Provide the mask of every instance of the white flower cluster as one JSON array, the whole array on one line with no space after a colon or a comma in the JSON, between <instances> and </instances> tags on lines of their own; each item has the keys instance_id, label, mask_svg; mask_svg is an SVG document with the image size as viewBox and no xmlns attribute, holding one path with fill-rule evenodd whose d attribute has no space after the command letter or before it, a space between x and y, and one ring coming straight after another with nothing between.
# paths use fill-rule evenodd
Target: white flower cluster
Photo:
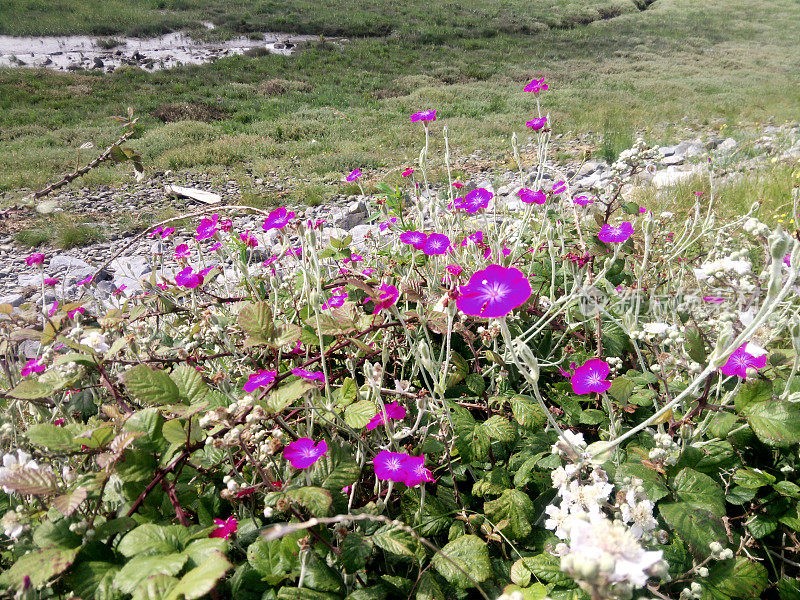
<instances>
[{"instance_id":1,"label":"white flower cluster","mask_svg":"<svg viewBox=\"0 0 800 600\"><path fill-rule=\"evenodd\" d=\"M667 466L671 466L675 465L680 454L680 447L672 438L669 434L663 433L656 433L654 436L656 447L650 450L648 457L650 461Z\"/></svg>"},{"instance_id":2,"label":"white flower cluster","mask_svg":"<svg viewBox=\"0 0 800 600\"><path fill-rule=\"evenodd\" d=\"M561 557L561 569L572 577L592 598L613 599L630 597L634 589L646 585L648 577L666 575L666 564L662 559L662 550L645 550L642 541L654 541L653 533L657 524L653 514L654 503L647 499L639 480L626 480L625 486L619 490L614 505L609 500L614 489L605 471L599 466L582 462L557 468L551 474L561 504L545 508L547 516L545 527L552 530L558 538L565 541L556 545L555 554ZM581 434L571 434L569 441L575 449L582 452L586 447ZM572 458L566 450L567 442L561 441L552 447L554 453Z\"/></svg>"},{"instance_id":3,"label":"white flower cluster","mask_svg":"<svg viewBox=\"0 0 800 600\"><path fill-rule=\"evenodd\" d=\"M99 353L104 352L110 349L110 345L106 341L105 335L96 330L90 332L88 335L80 340L80 344L88 346Z\"/></svg>"},{"instance_id":4,"label":"white flower cluster","mask_svg":"<svg viewBox=\"0 0 800 600\"><path fill-rule=\"evenodd\" d=\"M0 525L2 528L5 535L13 540L17 540L26 528L26 526L21 522L19 513L15 510L11 510L6 512L0 521Z\"/></svg>"},{"instance_id":5,"label":"white flower cluster","mask_svg":"<svg viewBox=\"0 0 800 600\"><path fill-rule=\"evenodd\" d=\"M0 469L0 481L17 472L32 469L39 469L39 465L35 461L31 460L31 456L22 450L17 450L16 455L12 452L3 455L2 462L3 466ZM0 486L5 493L10 494L15 490L5 486Z\"/></svg>"},{"instance_id":6,"label":"white flower cluster","mask_svg":"<svg viewBox=\"0 0 800 600\"><path fill-rule=\"evenodd\" d=\"M770 227L755 218L751 217L744 223L743 228L744 231L749 234L758 237L763 236L765 237L769 235L770 231Z\"/></svg>"},{"instance_id":7,"label":"white flower cluster","mask_svg":"<svg viewBox=\"0 0 800 600\"><path fill-rule=\"evenodd\" d=\"M708 261L700 265L700 267L694 269L695 278L699 281L710 280L711 284L716 280L722 280L729 272L734 272L739 275L743 275L751 271L752 266L749 260L745 260L741 257L739 252L734 252L728 257L716 260Z\"/></svg>"}]
</instances>

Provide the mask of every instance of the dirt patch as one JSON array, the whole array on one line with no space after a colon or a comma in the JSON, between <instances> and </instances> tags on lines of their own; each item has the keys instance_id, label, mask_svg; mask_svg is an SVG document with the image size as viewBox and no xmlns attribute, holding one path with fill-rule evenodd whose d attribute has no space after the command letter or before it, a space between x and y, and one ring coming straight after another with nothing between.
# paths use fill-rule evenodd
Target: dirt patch
<instances>
[{"instance_id":1,"label":"dirt patch","mask_svg":"<svg viewBox=\"0 0 800 600\"><path fill-rule=\"evenodd\" d=\"M165 123L181 121L195 121L210 122L220 120L226 118L227 114L221 108L200 103L175 103L162 105L150 113L153 117Z\"/></svg>"},{"instance_id":2,"label":"dirt patch","mask_svg":"<svg viewBox=\"0 0 800 600\"><path fill-rule=\"evenodd\" d=\"M258 90L263 96L273 96L282 95L292 91L305 92L312 92L312 86L306 82L295 80L290 80L278 78L274 78L264 82L259 85Z\"/></svg>"}]
</instances>

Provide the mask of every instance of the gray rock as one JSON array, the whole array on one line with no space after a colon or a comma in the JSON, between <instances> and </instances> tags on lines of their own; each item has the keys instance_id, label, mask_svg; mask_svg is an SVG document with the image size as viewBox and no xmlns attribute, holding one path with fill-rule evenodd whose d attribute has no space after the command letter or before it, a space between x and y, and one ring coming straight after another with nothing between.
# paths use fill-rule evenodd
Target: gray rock
<instances>
[{"instance_id":1,"label":"gray rock","mask_svg":"<svg viewBox=\"0 0 800 600\"><path fill-rule=\"evenodd\" d=\"M17 293L3 296L0 296L0 304L9 304L13 307L17 307L21 305L24 301L24 295Z\"/></svg>"},{"instance_id":2,"label":"gray rock","mask_svg":"<svg viewBox=\"0 0 800 600\"><path fill-rule=\"evenodd\" d=\"M115 279L119 276L131 277L137 280L143 276L151 272L151 267L146 257L142 256L129 256L115 259L110 266L115 273Z\"/></svg>"},{"instance_id":3,"label":"gray rock","mask_svg":"<svg viewBox=\"0 0 800 600\"><path fill-rule=\"evenodd\" d=\"M718 145L716 149L718 153L719 152L724 154L731 153L738 145L736 140L732 138L727 138Z\"/></svg>"}]
</instances>

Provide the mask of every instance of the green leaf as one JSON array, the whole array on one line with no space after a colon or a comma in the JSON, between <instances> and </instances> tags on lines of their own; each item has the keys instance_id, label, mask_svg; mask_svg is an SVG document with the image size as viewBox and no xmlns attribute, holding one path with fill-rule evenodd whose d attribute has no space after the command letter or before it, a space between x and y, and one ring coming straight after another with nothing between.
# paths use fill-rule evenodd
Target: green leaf
<instances>
[{"instance_id":1,"label":"green leaf","mask_svg":"<svg viewBox=\"0 0 800 600\"><path fill-rule=\"evenodd\" d=\"M238 317L238 322L241 328L249 335L267 339L272 336L273 328L273 320L272 313L269 302L256 302L246 304L240 311Z\"/></svg>"},{"instance_id":2,"label":"green leaf","mask_svg":"<svg viewBox=\"0 0 800 600\"><path fill-rule=\"evenodd\" d=\"M27 430L25 434L33 445L56 450L69 450L78 447L74 439L75 435L74 430L47 423L31 425Z\"/></svg>"},{"instance_id":3,"label":"green leaf","mask_svg":"<svg viewBox=\"0 0 800 600\"><path fill-rule=\"evenodd\" d=\"M734 474L733 480L735 484L745 488L757 489L761 487L773 484L777 480L774 476L760 469L740 468Z\"/></svg>"},{"instance_id":4,"label":"green leaf","mask_svg":"<svg viewBox=\"0 0 800 600\"><path fill-rule=\"evenodd\" d=\"M683 468L674 479L673 487L679 499L690 506L702 509L706 509L720 518L726 514L724 490L709 476L689 468Z\"/></svg>"},{"instance_id":5,"label":"green leaf","mask_svg":"<svg viewBox=\"0 0 800 600\"><path fill-rule=\"evenodd\" d=\"M800 581L783 577L778 583L777 588L780 600L800 600Z\"/></svg>"},{"instance_id":6,"label":"green leaf","mask_svg":"<svg viewBox=\"0 0 800 600\"><path fill-rule=\"evenodd\" d=\"M350 485L356 481L360 474L360 470L351 453L343 450L340 446L331 444L328 448L328 452L316 463L312 477L313 483L331 492L340 492L343 487Z\"/></svg>"},{"instance_id":7,"label":"green leaf","mask_svg":"<svg viewBox=\"0 0 800 600\"><path fill-rule=\"evenodd\" d=\"M716 598L724 599L731 598L751 599L760 598L768 583L768 574L766 568L759 563L751 561L744 557L739 557L734 560L730 560L718 562L711 568L707 579L701 581L706 589Z\"/></svg>"},{"instance_id":8,"label":"green leaf","mask_svg":"<svg viewBox=\"0 0 800 600\"><path fill-rule=\"evenodd\" d=\"M199 372L187 364L181 364L173 370L170 376L175 383L178 389L180 397L185 399L192 403L199 401L208 393L209 389Z\"/></svg>"},{"instance_id":9,"label":"green leaf","mask_svg":"<svg viewBox=\"0 0 800 600\"><path fill-rule=\"evenodd\" d=\"M583 424L593 425L597 425L607 420L607 416L604 411L597 409L584 409L579 416L579 422Z\"/></svg>"},{"instance_id":10,"label":"green leaf","mask_svg":"<svg viewBox=\"0 0 800 600\"><path fill-rule=\"evenodd\" d=\"M307 588L297 588L293 586L284 586L277 592L276 600L339 600L341 596L326 592L321 592Z\"/></svg>"},{"instance_id":11,"label":"green leaf","mask_svg":"<svg viewBox=\"0 0 800 600\"><path fill-rule=\"evenodd\" d=\"M290 490L285 492L286 499L304 506L313 516L327 516L330 507L332 503L332 497L330 492L324 489L316 487L307 486Z\"/></svg>"},{"instance_id":12,"label":"green leaf","mask_svg":"<svg viewBox=\"0 0 800 600\"><path fill-rule=\"evenodd\" d=\"M800 486L792 482L788 481L781 481L774 484L773 488L781 494L781 495L796 499L796 498L800 497Z\"/></svg>"},{"instance_id":13,"label":"green leaf","mask_svg":"<svg viewBox=\"0 0 800 600\"><path fill-rule=\"evenodd\" d=\"M492 567L486 542L474 535L463 535L447 544L432 559L433 566L447 581L456 587L462 589L473 587L476 582L480 583L492 576Z\"/></svg>"},{"instance_id":14,"label":"green leaf","mask_svg":"<svg viewBox=\"0 0 800 600\"><path fill-rule=\"evenodd\" d=\"M509 422L506 418L500 415L494 415L482 424L482 428L490 438L496 439L502 442L513 442L516 438L516 430L513 424Z\"/></svg>"},{"instance_id":15,"label":"green leaf","mask_svg":"<svg viewBox=\"0 0 800 600\"><path fill-rule=\"evenodd\" d=\"M706 363L707 358L707 352L699 329L695 326L686 326L684 330L685 348L690 358L701 365Z\"/></svg>"},{"instance_id":16,"label":"green leaf","mask_svg":"<svg viewBox=\"0 0 800 600\"><path fill-rule=\"evenodd\" d=\"M498 499L485 502L484 508L487 517L496 524L504 519L508 519L509 525L502 530L505 535L512 539L519 539L527 537L532 531L531 523L536 521L536 515L533 503L527 494L515 489L506 489Z\"/></svg>"},{"instance_id":17,"label":"green leaf","mask_svg":"<svg viewBox=\"0 0 800 600\"><path fill-rule=\"evenodd\" d=\"M417 542L409 533L404 530L392 525L384 525L374 532L368 539L378 547L388 552L403 556L413 556Z\"/></svg>"},{"instance_id":18,"label":"green leaf","mask_svg":"<svg viewBox=\"0 0 800 600\"><path fill-rule=\"evenodd\" d=\"M480 374L474 373L469 373L465 378L465 383L467 388L476 396L482 396L486 388L485 382L483 378Z\"/></svg>"},{"instance_id":19,"label":"green leaf","mask_svg":"<svg viewBox=\"0 0 800 600\"><path fill-rule=\"evenodd\" d=\"M367 560L372 552L372 547L368 544L360 533L356 532L352 532L347 534L342 543L341 550L341 563L347 573L354 573L365 568Z\"/></svg>"},{"instance_id":20,"label":"green leaf","mask_svg":"<svg viewBox=\"0 0 800 600\"><path fill-rule=\"evenodd\" d=\"M187 528L179 525L162 526L151 523L146 523L129 532L119 543L117 550L127 557L131 557L146 554L167 554L181 551L185 543L189 540L191 533Z\"/></svg>"},{"instance_id":21,"label":"green leaf","mask_svg":"<svg viewBox=\"0 0 800 600\"><path fill-rule=\"evenodd\" d=\"M451 371L448 376L446 383L448 388L456 385L465 379L469 371L469 367L467 361L457 352L453 351L451 354Z\"/></svg>"},{"instance_id":22,"label":"green leaf","mask_svg":"<svg viewBox=\"0 0 800 600\"><path fill-rule=\"evenodd\" d=\"M26 576L30 577L30 582L34 588L42 586L55 576L61 574L71 566L80 548L74 548L70 549L57 547L51 547L39 550L35 550L18 558L10 568L0 574L0 587L11 587L19 590L23 585Z\"/></svg>"},{"instance_id":23,"label":"green leaf","mask_svg":"<svg viewBox=\"0 0 800 600\"><path fill-rule=\"evenodd\" d=\"M171 591L168 600L195 600L204 596L209 593L232 566L226 557L221 552L214 552L199 566L191 570L182 577L178 583Z\"/></svg>"},{"instance_id":24,"label":"green leaf","mask_svg":"<svg viewBox=\"0 0 800 600\"><path fill-rule=\"evenodd\" d=\"M746 526L755 539L760 539L772 533L777 529L778 523L778 519L774 517L766 515L754 515L752 518L748 519Z\"/></svg>"},{"instance_id":25,"label":"green leaf","mask_svg":"<svg viewBox=\"0 0 800 600\"><path fill-rule=\"evenodd\" d=\"M656 471L648 468L638 462L627 462L622 464L618 467L614 478L617 483L621 483L623 478L628 477L641 479L647 498L655 502L669 494L669 489L660 474Z\"/></svg>"},{"instance_id":26,"label":"green leaf","mask_svg":"<svg viewBox=\"0 0 800 600\"><path fill-rule=\"evenodd\" d=\"M521 395L514 395L508 399L514 417L518 424L527 429L534 430L540 429L545 425L547 417L542 409L535 400L529 397Z\"/></svg>"},{"instance_id":27,"label":"green leaf","mask_svg":"<svg viewBox=\"0 0 800 600\"><path fill-rule=\"evenodd\" d=\"M362 400L350 405L345 409L345 423L350 427L354 429L359 429L365 427L373 417L377 414L377 410L373 402L368 400Z\"/></svg>"},{"instance_id":28,"label":"green leaf","mask_svg":"<svg viewBox=\"0 0 800 600\"><path fill-rule=\"evenodd\" d=\"M109 600L119 594L113 588L113 580L120 567L116 564L103 561L84 561L74 565L67 577L67 581L71 591L81 598L101 600Z\"/></svg>"},{"instance_id":29,"label":"green leaf","mask_svg":"<svg viewBox=\"0 0 800 600\"><path fill-rule=\"evenodd\" d=\"M26 468L19 470L7 470L0 478L0 486L6 487L22 495L48 496L57 492L58 488L55 476L50 470L41 469Z\"/></svg>"},{"instance_id":30,"label":"green leaf","mask_svg":"<svg viewBox=\"0 0 800 600\"><path fill-rule=\"evenodd\" d=\"M603 322L602 331L602 343L606 356L623 356L626 352L630 344L630 339L620 325L613 321L607 320Z\"/></svg>"},{"instance_id":31,"label":"green leaf","mask_svg":"<svg viewBox=\"0 0 800 600\"><path fill-rule=\"evenodd\" d=\"M635 384L630 380L624 377L617 377L612 383L608 390L608 394L616 401L620 403L625 403L629 399L635 388Z\"/></svg>"},{"instance_id":32,"label":"green leaf","mask_svg":"<svg viewBox=\"0 0 800 600\"><path fill-rule=\"evenodd\" d=\"M308 555L306 562L306 567L304 585L317 591L326 592L340 593L344 592L344 584L339 574L313 552Z\"/></svg>"},{"instance_id":33,"label":"green leaf","mask_svg":"<svg viewBox=\"0 0 800 600\"><path fill-rule=\"evenodd\" d=\"M540 554L535 556L523 558L524 564L537 580L563 586L574 586L574 582L571 577L562 572L560 566L560 560L556 557L546 554Z\"/></svg>"},{"instance_id":34,"label":"green leaf","mask_svg":"<svg viewBox=\"0 0 800 600\"><path fill-rule=\"evenodd\" d=\"M724 526L721 520L709 511L694 507L684 501L674 503L663 503L659 505L660 513L670 527L686 544L694 556L700 561L710 556L709 543L713 541L725 542L727 538Z\"/></svg>"},{"instance_id":35,"label":"green leaf","mask_svg":"<svg viewBox=\"0 0 800 600\"><path fill-rule=\"evenodd\" d=\"M50 396L54 391L53 386L42 383L34 379L23 379L20 383L7 393L8 396L19 399L28 400L42 399Z\"/></svg>"},{"instance_id":36,"label":"green leaf","mask_svg":"<svg viewBox=\"0 0 800 600\"><path fill-rule=\"evenodd\" d=\"M270 391L266 401L266 408L273 413L279 413L296 400L302 397L308 390L316 388L317 384L313 381L304 378L300 378L289 382L288 383Z\"/></svg>"},{"instance_id":37,"label":"green leaf","mask_svg":"<svg viewBox=\"0 0 800 600\"><path fill-rule=\"evenodd\" d=\"M760 404L770 402L773 397L773 390L771 381L757 380L745 383L735 398L735 407L737 411L742 411L756 404Z\"/></svg>"},{"instance_id":38,"label":"green leaf","mask_svg":"<svg viewBox=\"0 0 800 600\"><path fill-rule=\"evenodd\" d=\"M341 407L345 407L353 402L356 398L358 394L358 387L354 379L347 376L342 383L341 388L339 388L337 395L337 404Z\"/></svg>"},{"instance_id":39,"label":"green leaf","mask_svg":"<svg viewBox=\"0 0 800 600\"><path fill-rule=\"evenodd\" d=\"M178 578L163 574L151 575L141 582L133 594L132 600L166 600L178 582Z\"/></svg>"},{"instance_id":40,"label":"green leaf","mask_svg":"<svg viewBox=\"0 0 800 600\"><path fill-rule=\"evenodd\" d=\"M155 370L146 365L137 365L129 370L122 376L126 386L136 399L144 403L151 403L160 404L175 403L179 401L180 394L177 386L166 372L161 370Z\"/></svg>"},{"instance_id":41,"label":"green leaf","mask_svg":"<svg viewBox=\"0 0 800 600\"><path fill-rule=\"evenodd\" d=\"M33 535L33 540L36 545L41 548L53 547L70 548L78 548L82 542L81 536L69 530L70 521L66 519L60 519L56 521L47 520L37 527Z\"/></svg>"},{"instance_id":42,"label":"green leaf","mask_svg":"<svg viewBox=\"0 0 800 600\"><path fill-rule=\"evenodd\" d=\"M298 565L297 556L287 552L286 543L296 542L304 532L297 532L281 539L269 540L258 540L250 545L247 550L247 559L250 565L273 585L277 584Z\"/></svg>"},{"instance_id":43,"label":"green leaf","mask_svg":"<svg viewBox=\"0 0 800 600\"><path fill-rule=\"evenodd\" d=\"M225 553L228 547L228 541L222 538L203 538L194 540L186 547L182 554L188 556L190 561L189 566L193 568L203 563L216 553Z\"/></svg>"},{"instance_id":44,"label":"green leaf","mask_svg":"<svg viewBox=\"0 0 800 600\"><path fill-rule=\"evenodd\" d=\"M128 561L114 577L114 587L124 593L132 594L141 583L150 576L155 574L176 575L183 567L189 558L185 555L172 553L174 554L161 554L150 556L135 556Z\"/></svg>"},{"instance_id":45,"label":"green leaf","mask_svg":"<svg viewBox=\"0 0 800 600\"><path fill-rule=\"evenodd\" d=\"M420 578L416 593L416 600L446 600L444 593L432 573L426 572Z\"/></svg>"},{"instance_id":46,"label":"green leaf","mask_svg":"<svg viewBox=\"0 0 800 600\"><path fill-rule=\"evenodd\" d=\"M772 447L783 448L800 443L800 405L776 399L770 402L751 403L739 412L744 416L758 438L765 444Z\"/></svg>"},{"instance_id":47,"label":"green leaf","mask_svg":"<svg viewBox=\"0 0 800 600\"><path fill-rule=\"evenodd\" d=\"M87 488L83 487L78 487L72 491L54 498L52 502L54 507L66 517L72 515L86 498L88 494Z\"/></svg>"}]
</instances>

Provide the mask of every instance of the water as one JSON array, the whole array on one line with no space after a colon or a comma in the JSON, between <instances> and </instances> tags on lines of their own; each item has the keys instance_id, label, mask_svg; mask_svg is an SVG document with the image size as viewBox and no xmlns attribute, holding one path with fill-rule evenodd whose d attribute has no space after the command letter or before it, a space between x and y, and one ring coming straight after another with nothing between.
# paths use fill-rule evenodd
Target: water
<instances>
[{"instance_id":1,"label":"water","mask_svg":"<svg viewBox=\"0 0 800 600\"><path fill-rule=\"evenodd\" d=\"M292 53L298 44L312 40L316 37L275 33L265 33L260 40L241 37L225 41L206 42L193 39L187 34L178 32L147 39L114 37L120 44L108 50L97 43L108 38L81 36L27 37L0 36L0 66L41 67L57 70L99 69L110 72L122 65L134 65L150 70L168 69L184 64L203 64L221 57L242 54L248 50L262 48L270 53L288 55Z\"/></svg>"}]
</instances>

